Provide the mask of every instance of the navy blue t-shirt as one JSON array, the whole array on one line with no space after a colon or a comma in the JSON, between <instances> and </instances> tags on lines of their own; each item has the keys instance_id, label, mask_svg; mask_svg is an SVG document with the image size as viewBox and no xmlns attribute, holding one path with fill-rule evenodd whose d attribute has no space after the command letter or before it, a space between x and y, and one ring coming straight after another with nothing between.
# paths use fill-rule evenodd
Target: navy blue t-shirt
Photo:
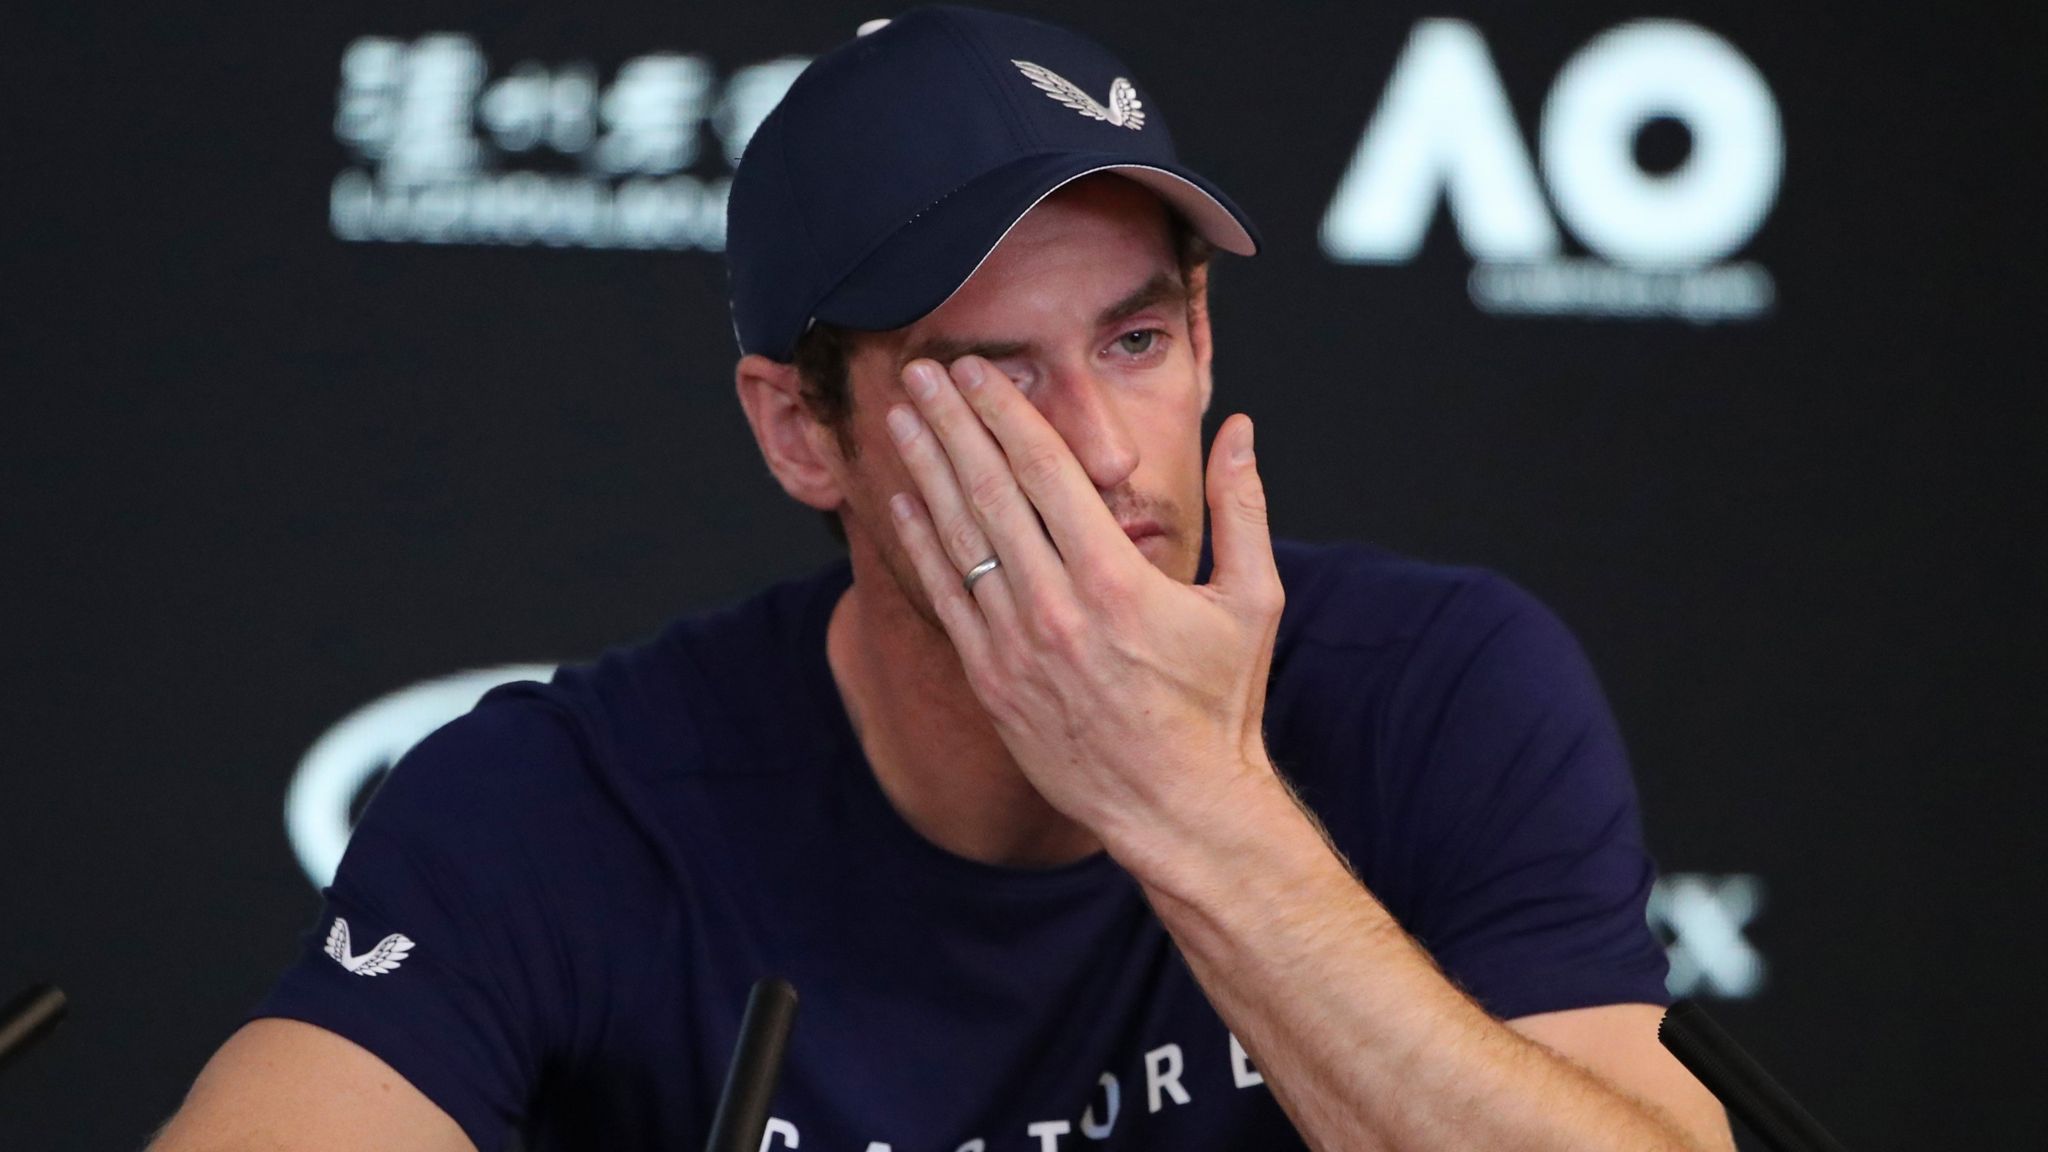
<instances>
[{"instance_id":1,"label":"navy blue t-shirt","mask_svg":"<svg viewBox=\"0 0 2048 1152\"><path fill-rule=\"evenodd\" d=\"M374 1052L452 1116L484 1152L523 1129L528 1147L687 1150L702 1147L751 983L769 973L792 980L802 1002L765 1146L812 1152L1071 1152L1080 1148L1287 1149L1301 1142L1128 875L1104 854L1043 871L984 866L932 846L899 817L871 776L825 659L826 621L851 577L844 563L717 612L678 620L651 641L559 672L551 684L506 685L419 745L392 772L358 826L303 955L255 1013L317 1024ZM1368 886L1464 988L1500 1018L1610 1003L1664 1003L1665 958L1643 918L1652 877L1623 748L1586 659L1566 630L1529 595L1489 573L1419 564L1364 547L1278 545L1287 597L1265 716L1271 753Z\"/></svg>"}]
</instances>

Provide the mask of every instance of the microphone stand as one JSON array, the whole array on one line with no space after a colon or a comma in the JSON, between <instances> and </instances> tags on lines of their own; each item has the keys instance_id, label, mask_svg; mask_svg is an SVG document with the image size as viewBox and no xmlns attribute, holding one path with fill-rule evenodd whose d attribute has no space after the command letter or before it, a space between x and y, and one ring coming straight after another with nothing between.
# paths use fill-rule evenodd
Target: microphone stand
<instances>
[{"instance_id":1,"label":"microphone stand","mask_svg":"<svg viewBox=\"0 0 2048 1152\"><path fill-rule=\"evenodd\" d=\"M793 1026L797 1003L796 991L788 981L770 976L757 981L750 992L732 1060L707 1142L707 1152L760 1152L770 1107Z\"/></svg>"},{"instance_id":2,"label":"microphone stand","mask_svg":"<svg viewBox=\"0 0 2048 1152\"><path fill-rule=\"evenodd\" d=\"M1693 1001L1680 1000L1667 1011L1659 1028L1659 1039L1668 1050L1775 1152L1847 1152L1803 1107Z\"/></svg>"},{"instance_id":3,"label":"microphone stand","mask_svg":"<svg viewBox=\"0 0 2048 1152\"><path fill-rule=\"evenodd\" d=\"M0 1009L0 1068L4 1066L48 1033L64 1017L68 1004L65 994L56 986L49 984L37 984L26 989Z\"/></svg>"}]
</instances>

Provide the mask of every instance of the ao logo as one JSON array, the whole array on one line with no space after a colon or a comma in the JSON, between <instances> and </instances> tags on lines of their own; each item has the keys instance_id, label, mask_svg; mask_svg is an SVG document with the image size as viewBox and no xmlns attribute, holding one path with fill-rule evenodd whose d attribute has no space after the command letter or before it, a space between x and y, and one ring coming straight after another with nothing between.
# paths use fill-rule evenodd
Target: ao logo
<instances>
[{"instance_id":1,"label":"ao logo","mask_svg":"<svg viewBox=\"0 0 2048 1152\"><path fill-rule=\"evenodd\" d=\"M484 693L501 684L523 680L550 680L555 665L524 664L470 671L434 679L388 694L354 711L327 730L305 754L288 789L284 814L288 837L304 872L319 888L330 884L351 834L350 811L360 789L379 771L388 767L420 740L444 724L470 710Z\"/></svg>"},{"instance_id":2,"label":"ao logo","mask_svg":"<svg viewBox=\"0 0 2048 1152\"><path fill-rule=\"evenodd\" d=\"M1728 42L1704 28L1674 20L1634 21L1597 36L1564 64L1543 105L1538 137L1541 185L1485 42L1471 23L1432 18L1417 24L1321 225L1325 253L1343 263L1405 263L1417 254L1440 195L1446 199L1462 243L1481 263L1530 264L1551 261L1562 253L1561 234L1546 208L1545 188L1559 216L1581 242L1614 265L1655 273L1699 268L1736 252L1755 233L1776 198L1783 170L1783 138L1776 102L1758 70ZM1660 175L1644 171L1635 160L1634 141L1645 124L1662 117L1682 122L1691 137L1690 153L1677 169Z\"/></svg>"}]
</instances>

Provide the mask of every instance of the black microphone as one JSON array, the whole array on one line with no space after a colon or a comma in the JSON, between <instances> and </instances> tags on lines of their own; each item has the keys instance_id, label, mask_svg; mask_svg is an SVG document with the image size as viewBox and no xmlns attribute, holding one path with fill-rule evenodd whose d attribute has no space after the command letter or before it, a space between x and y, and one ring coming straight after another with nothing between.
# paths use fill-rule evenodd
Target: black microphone
<instances>
[{"instance_id":1,"label":"black microphone","mask_svg":"<svg viewBox=\"0 0 2048 1152\"><path fill-rule=\"evenodd\" d=\"M707 1141L707 1152L759 1152L796 1012L797 996L792 984L779 978L767 977L756 982L750 993L728 1074Z\"/></svg>"},{"instance_id":2,"label":"black microphone","mask_svg":"<svg viewBox=\"0 0 2048 1152\"><path fill-rule=\"evenodd\" d=\"M1846 1152L1845 1148L1814 1120L1795 1099L1697 1005L1689 1000L1680 1000L1667 1011L1659 1028L1659 1039L1668 1050L1775 1152Z\"/></svg>"},{"instance_id":3,"label":"black microphone","mask_svg":"<svg viewBox=\"0 0 2048 1152\"><path fill-rule=\"evenodd\" d=\"M0 1068L4 1066L51 1030L64 1017L68 1003L65 994L56 986L46 983L31 986L15 997L0 1011Z\"/></svg>"}]
</instances>

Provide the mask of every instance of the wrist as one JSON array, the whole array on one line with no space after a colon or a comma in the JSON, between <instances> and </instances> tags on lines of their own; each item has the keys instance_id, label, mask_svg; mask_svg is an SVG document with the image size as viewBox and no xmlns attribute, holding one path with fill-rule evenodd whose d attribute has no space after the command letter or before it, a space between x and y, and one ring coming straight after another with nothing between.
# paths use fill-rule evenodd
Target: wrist
<instances>
[{"instance_id":1,"label":"wrist","mask_svg":"<svg viewBox=\"0 0 2048 1152\"><path fill-rule=\"evenodd\" d=\"M1305 810L1262 751L1179 807L1172 818L1131 823L1108 831L1102 839L1112 856L1138 880L1163 916L1171 908L1224 928L1241 910L1271 910L1297 899L1315 899L1332 883L1358 887L1314 817Z\"/></svg>"}]
</instances>

